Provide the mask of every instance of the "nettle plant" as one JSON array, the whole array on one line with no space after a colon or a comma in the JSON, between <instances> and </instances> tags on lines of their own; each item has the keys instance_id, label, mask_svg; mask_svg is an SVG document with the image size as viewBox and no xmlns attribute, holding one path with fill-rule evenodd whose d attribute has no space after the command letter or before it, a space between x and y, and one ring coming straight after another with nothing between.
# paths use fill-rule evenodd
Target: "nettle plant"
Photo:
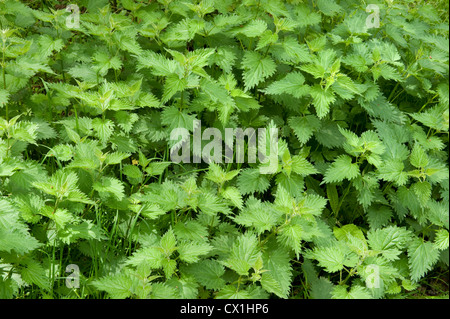
<instances>
[{"instance_id":1,"label":"nettle plant","mask_svg":"<svg viewBox=\"0 0 450 319\"><path fill-rule=\"evenodd\" d=\"M448 176L449 80L448 4L443 1L275 0L208 0L28 1L0 0L0 298L385 298L406 297L426 282L428 277L448 271L449 253L449 180ZM172 163L170 133L177 128L193 134L199 120L203 129L216 128L225 136L225 129L277 129L278 165L268 174L261 172L264 163L232 160ZM66 265L79 266L79 287L65 285Z\"/></svg>"}]
</instances>

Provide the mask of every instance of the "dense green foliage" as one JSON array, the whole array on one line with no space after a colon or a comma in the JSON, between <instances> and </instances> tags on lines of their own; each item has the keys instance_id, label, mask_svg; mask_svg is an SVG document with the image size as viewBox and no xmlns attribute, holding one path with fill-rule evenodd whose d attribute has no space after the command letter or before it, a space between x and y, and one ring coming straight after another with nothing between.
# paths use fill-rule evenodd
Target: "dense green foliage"
<instances>
[{"instance_id":1,"label":"dense green foliage","mask_svg":"<svg viewBox=\"0 0 450 319\"><path fill-rule=\"evenodd\" d=\"M429 276L448 276L449 252L449 179L448 175L449 79L448 5L446 1L274 0L94 0L74 1L80 8L79 28L68 23L73 13L64 9L71 2L0 0L0 298L406 298L428 282ZM175 127L194 131L194 120L202 120L202 128L278 128L278 170L272 174L260 174L261 163L174 163L170 161L170 133ZM81 269L79 288L66 286L66 265L75 264ZM379 7L380 27L368 27L366 8L371 2Z\"/></svg>"}]
</instances>

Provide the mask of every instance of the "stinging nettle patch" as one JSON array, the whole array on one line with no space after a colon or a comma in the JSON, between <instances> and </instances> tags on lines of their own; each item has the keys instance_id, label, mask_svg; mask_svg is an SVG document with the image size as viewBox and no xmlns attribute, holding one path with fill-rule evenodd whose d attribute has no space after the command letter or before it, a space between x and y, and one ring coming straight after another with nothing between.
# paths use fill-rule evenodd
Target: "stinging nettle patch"
<instances>
[{"instance_id":1,"label":"stinging nettle patch","mask_svg":"<svg viewBox=\"0 0 450 319\"><path fill-rule=\"evenodd\" d=\"M448 298L449 231L449 35L448 0L411 1L315 0L160 0L34 1L0 0L0 299L289 299L373 299ZM194 314L274 312L270 303L225 303L223 308L190 301L163 311Z\"/></svg>"}]
</instances>

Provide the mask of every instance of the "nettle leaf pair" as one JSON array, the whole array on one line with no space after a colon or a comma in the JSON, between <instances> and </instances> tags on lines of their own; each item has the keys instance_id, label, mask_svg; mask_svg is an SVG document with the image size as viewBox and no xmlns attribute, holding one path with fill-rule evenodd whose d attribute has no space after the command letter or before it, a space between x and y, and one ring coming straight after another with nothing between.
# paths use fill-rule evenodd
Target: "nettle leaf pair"
<instances>
[{"instance_id":1,"label":"nettle leaf pair","mask_svg":"<svg viewBox=\"0 0 450 319\"><path fill-rule=\"evenodd\" d=\"M409 230L395 226L390 226L369 231L366 238L359 227L349 224L339 228L337 227L333 230L336 240L315 248L304 255L308 258L318 260L320 266L324 267L328 273L340 272L348 266L352 269L342 286L334 286L327 284L326 288L322 286L322 294L330 294L336 298L345 298L370 299L374 297L378 298L386 294L397 294L403 289L412 290L417 286L417 282L438 260L441 238L448 236L448 231L443 230L438 239L434 243L426 242L418 238L412 238ZM359 283L352 286L349 292L345 284L352 274L357 274L360 278ZM348 294L352 294L355 290L359 292L355 296L343 297ZM319 285L318 281L312 285ZM404 256L407 251L408 258ZM409 273L410 277L404 275Z\"/></svg>"}]
</instances>

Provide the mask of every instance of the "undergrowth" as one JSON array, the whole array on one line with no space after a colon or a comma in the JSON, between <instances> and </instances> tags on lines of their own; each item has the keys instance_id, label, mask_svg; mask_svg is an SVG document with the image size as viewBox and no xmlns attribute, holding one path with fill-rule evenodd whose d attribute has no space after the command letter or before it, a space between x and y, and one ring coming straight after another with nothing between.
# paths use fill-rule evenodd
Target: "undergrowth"
<instances>
[{"instance_id":1,"label":"undergrowth","mask_svg":"<svg viewBox=\"0 0 450 319\"><path fill-rule=\"evenodd\" d=\"M449 128L448 7L447 1L273 0L204 0L28 1L0 0L0 298L377 298L448 298L449 224L448 132ZM237 155L226 161L207 152L199 162L173 162L172 130L181 129L192 137L199 133L198 120L204 133L209 127L224 135L226 129L271 129L278 137L275 171L263 172L268 164L237 161ZM202 155L193 144L190 158ZM220 145L233 148L233 141L220 140ZM201 146L204 150L210 140L204 139ZM251 148L245 147L245 160Z\"/></svg>"}]
</instances>

